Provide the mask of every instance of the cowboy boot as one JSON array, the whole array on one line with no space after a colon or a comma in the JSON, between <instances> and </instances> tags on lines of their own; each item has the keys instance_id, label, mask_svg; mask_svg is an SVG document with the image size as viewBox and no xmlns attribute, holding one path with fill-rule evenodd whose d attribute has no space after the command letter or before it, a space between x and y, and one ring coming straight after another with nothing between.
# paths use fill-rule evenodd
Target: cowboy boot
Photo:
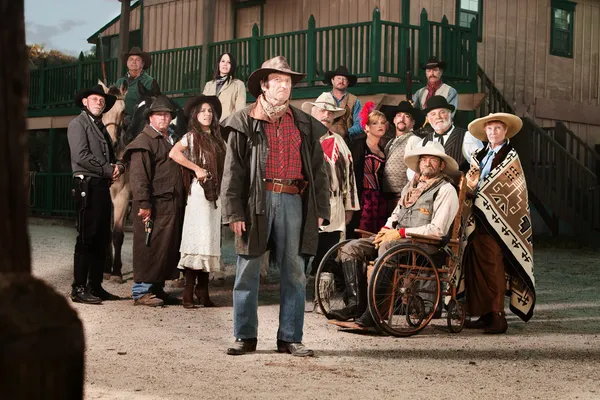
<instances>
[{"instance_id":1,"label":"cowboy boot","mask_svg":"<svg viewBox=\"0 0 600 400\"><path fill-rule=\"evenodd\" d=\"M342 266L346 287L345 293L347 297L347 302L344 308L337 310L330 310L329 314L330 318L340 321L346 321L352 318L355 318L361 315L360 309L364 310L364 304L360 304L360 300L366 299L366 292L364 298L362 295L362 288L359 287L363 281L358 279L362 271L359 271L359 265L363 263L358 260L350 260L342 263Z\"/></svg>"},{"instance_id":2,"label":"cowboy boot","mask_svg":"<svg viewBox=\"0 0 600 400\"><path fill-rule=\"evenodd\" d=\"M185 284L184 289L183 296L182 300L184 308L195 308L193 300L194 292L194 288L196 283L196 279L197 271L189 268L185 268L184 271Z\"/></svg>"},{"instance_id":3,"label":"cowboy boot","mask_svg":"<svg viewBox=\"0 0 600 400\"><path fill-rule=\"evenodd\" d=\"M213 307L216 305L210 300L208 286L209 277L209 273L205 271L197 271L198 283L195 288L195 294L201 304L205 307Z\"/></svg>"},{"instance_id":4,"label":"cowboy boot","mask_svg":"<svg viewBox=\"0 0 600 400\"><path fill-rule=\"evenodd\" d=\"M508 325L505 316L505 312L492 312L491 323L484 329L484 333L489 334L502 334L506 332L508 328Z\"/></svg>"}]
</instances>

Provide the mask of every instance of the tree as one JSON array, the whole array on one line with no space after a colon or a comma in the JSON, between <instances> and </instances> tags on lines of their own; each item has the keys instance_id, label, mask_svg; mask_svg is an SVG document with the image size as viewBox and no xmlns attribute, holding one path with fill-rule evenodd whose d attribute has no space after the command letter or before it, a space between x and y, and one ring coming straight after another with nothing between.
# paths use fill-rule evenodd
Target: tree
<instances>
[{"instance_id":1,"label":"tree","mask_svg":"<svg viewBox=\"0 0 600 400\"><path fill-rule=\"evenodd\" d=\"M72 63L77 62L77 58L71 55L61 52L57 50L46 50L44 44L35 44L31 45L27 45L27 50L29 59L31 64L35 67L40 67L44 62L48 65L56 65Z\"/></svg>"}]
</instances>

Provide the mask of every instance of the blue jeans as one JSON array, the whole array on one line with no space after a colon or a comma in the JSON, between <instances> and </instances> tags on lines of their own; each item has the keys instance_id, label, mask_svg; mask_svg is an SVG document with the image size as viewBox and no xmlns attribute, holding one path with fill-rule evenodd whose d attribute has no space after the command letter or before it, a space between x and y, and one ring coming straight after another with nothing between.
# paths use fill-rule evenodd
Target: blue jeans
<instances>
[{"instance_id":1,"label":"blue jeans","mask_svg":"<svg viewBox=\"0 0 600 400\"><path fill-rule=\"evenodd\" d=\"M302 198L298 195L280 194L267 191L266 196L267 237L274 243L273 255L280 270L280 303L278 339L289 342L301 342L303 335L304 312L306 279L305 274L305 257L300 254L300 247L303 221L302 210ZM258 294L261 257L238 256L236 278L233 291L234 315L234 336L239 339L257 338L258 326Z\"/></svg>"},{"instance_id":2,"label":"blue jeans","mask_svg":"<svg viewBox=\"0 0 600 400\"><path fill-rule=\"evenodd\" d=\"M152 293L152 290L155 285L161 288L164 287L164 282L156 283L138 282L134 282L132 288L132 296L134 300L136 300L149 293Z\"/></svg>"}]
</instances>

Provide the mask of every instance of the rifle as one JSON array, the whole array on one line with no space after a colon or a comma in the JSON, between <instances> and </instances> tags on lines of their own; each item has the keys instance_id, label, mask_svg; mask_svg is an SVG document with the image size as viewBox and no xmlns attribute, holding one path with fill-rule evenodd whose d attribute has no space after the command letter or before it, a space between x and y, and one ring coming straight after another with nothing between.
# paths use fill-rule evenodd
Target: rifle
<instances>
[{"instance_id":1,"label":"rifle","mask_svg":"<svg viewBox=\"0 0 600 400\"><path fill-rule=\"evenodd\" d=\"M107 85L107 76L105 63L104 58L104 54L102 38L102 34L100 33L98 34L99 44L99 51L101 64L101 68L102 72L104 85Z\"/></svg>"},{"instance_id":2,"label":"rifle","mask_svg":"<svg viewBox=\"0 0 600 400\"><path fill-rule=\"evenodd\" d=\"M412 73L411 56L410 47L407 47L406 50L406 100L413 104L412 95Z\"/></svg>"}]
</instances>

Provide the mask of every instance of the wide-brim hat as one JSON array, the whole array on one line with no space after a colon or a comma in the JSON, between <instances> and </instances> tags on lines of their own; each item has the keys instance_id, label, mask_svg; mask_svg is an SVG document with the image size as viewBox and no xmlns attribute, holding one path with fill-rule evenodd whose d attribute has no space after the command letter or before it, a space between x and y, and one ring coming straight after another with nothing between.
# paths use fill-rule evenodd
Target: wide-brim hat
<instances>
[{"instance_id":1,"label":"wide-brim hat","mask_svg":"<svg viewBox=\"0 0 600 400\"><path fill-rule=\"evenodd\" d=\"M440 95L436 95L429 98L426 102L426 107L423 111L426 116L431 110L442 108L450 110L452 113L455 109L455 106L449 103L445 97Z\"/></svg>"},{"instance_id":2,"label":"wide-brim hat","mask_svg":"<svg viewBox=\"0 0 600 400\"><path fill-rule=\"evenodd\" d=\"M441 61L439 61L435 56L430 58L429 59L426 64L421 64L420 68L424 70L429 69L436 68L444 69L445 65L445 62Z\"/></svg>"},{"instance_id":3,"label":"wide-brim hat","mask_svg":"<svg viewBox=\"0 0 600 400\"><path fill-rule=\"evenodd\" d=\"M191 114L196 106L207 103L212 105L215 113L215 117L220 120L222 113L222 105L220 101L217 96L212 96L202 95L188 99L184 106L184 112L187 117L191 117Z\"/></svg>"},{"instance_id":4,"label":"wide-brim hat","mask_svg":"<svg viewBox=\"0 0 600 400\"><path fill-rule=\"evenodd\" d=\"M306 74L294 71L293 72L284 56L277 56L264 62L260 68L253 72L248 78L248 90L256 99L261 93L261 89L260 82L270 74L273 73L280 73L290 75L292 80L292 85L296 85L298 83L306 76Z\"/></svg>"},{"instance_id":5,"label":"wide-brim hat","mask_svg":"<svg viewBox=\"0 0 600 400\"><path fill-rule=\"evenodd\" d=\"M457 162L450 156L446 154L443 146L439 143L431 141L428 141L424 146L415 148L407 152L404 157L404 161L407 167L416 172L419 172L419 160L421 155L427 155L439 157L445 161L446 166L442 171L450 176L455 177L459 172L459 168Z\"/></svg>"},{"instance_id":6,"label":"wide-brim hat","mask_svg":"<svg viewBox=\"0 0 600 400\"><path fill-rule=\"evenodd\" d=\"M348 86L351 87L357 84L358 76L350 74L349 70L344 66L340 66L333 71L326 71L323 81L326 85L332 85L332 79L336 76L343 76L347 78L349 82Z\"/></svg>"},{"instance_id":7,"label":"wide-brim hat","mask_svg":"<svg viewBox=\"0 0 600 400\"><path fill-rule=\"evenodd\" d=\"M402 112L410 114L415 122L414 126L416 130L416 128L421 127L424 123L425 117L422 111L416 108L414 108L411 102L405 100L400 102L397 106L382 105L379 110L385 115L387 120L392 124L397 113Z\"/></svg>"},{"instance_id":8,"label":"wide-brim hat","mask_svg":"<svg viewBox=\"0 0 600 400\"><path fill-rule=\"evenodd\" d=\"M176 111L168 97L164 95L159 95L143 113L144 118L148 118L151 114L159 112L167 112L171 113L172 118L176 118Z\"/></svg>"},{"instance_id":9,"label":"wide-brim hat","mask_svg":"<svg viewBox=\"0 0 600 400\"><path fill-rule=\"evenodd\" d=\"M304 102L301 107L304 112L310 115L312 111L312 107L315 106L320 108L326 110L333 112L334 120L344 115L347 111L343 108L337 107L332 95L328 92L324 92L313 102Z\"/></svg>"},{"instance_id":10,"label":"wide-brim hat","mask_svg":"<svg viewBox=\"0 0 600 400\"><path fill-rule=\"evenodd\" d=\"M144 63L144 68L142 69L146 70L149 69L152 63L152 60L149 54L143 51L138 47L132 47L129 52L123 54L122 59L125 64L127 64L127 61L129 57L133 55L141 57Z\"/></svg>"},{"instance_id":11,"label":"wide-brim hat","mask_svg":"<svg viewBox=\"0 0 600 400\"><path fill-rule=\"evenodd\" d=\"M489 115L472 121L468 126L468 130L473 136L482 141L488 141L485 131L485 125L490 122L499 121L505 124L507 128L506 138L510 138L516 135L521 129L523 125L521 118L515 115L507 113L490 113Z\"/></svg>"},{"instance_id":12,"label":"wide-brim hat","mask_svg":"<svg viewBox=\"0 0 600 400\"><path fill-rule=\"evenodd\" d=\"M100 85L96 85L91 88L83 89L77 93L74 99L76 106L80 108L84 108L82 100L87 97L91 95L97 95L101 96L105 98L105 107L103 113L107 112L112 108L116 101L117 97L113 95L105 93L103 87Z\"/></svg>"}]
</instances>

